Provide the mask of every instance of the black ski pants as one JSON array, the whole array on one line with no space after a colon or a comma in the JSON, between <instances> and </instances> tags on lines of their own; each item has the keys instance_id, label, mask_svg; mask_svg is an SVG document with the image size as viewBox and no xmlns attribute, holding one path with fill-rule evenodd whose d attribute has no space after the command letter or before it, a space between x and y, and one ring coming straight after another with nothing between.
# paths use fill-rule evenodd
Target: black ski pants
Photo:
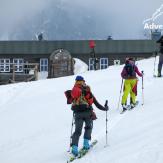
<instances>
[{"instance_id":1,"label":"black ski pants","mask_svg":"<svg viewBox=\"0 0 163 163\"><path fill-rule=\"evenodd\" d=\"M91 117L91 112L90 110L88 111L80 112L76 112L74 113L75 123L75 130L72 136L72 145L74 145L78 146L79 139L82 132L82 130L84 122L85 122L85 126L84 139L86 139L91 140L91 136L93 125L93 121Z\"/></svg>"},{"instance_id":2,"label":"black ski pants","mask_svg":"<svg viewBox=\"0 0 163 163\"><path fill-rule=\"evenodd\" d=\"M160 54L159 59L158 68L158 72L161 76L161 72L163 63L163 54Z\"/></svg>"}]
</instances>

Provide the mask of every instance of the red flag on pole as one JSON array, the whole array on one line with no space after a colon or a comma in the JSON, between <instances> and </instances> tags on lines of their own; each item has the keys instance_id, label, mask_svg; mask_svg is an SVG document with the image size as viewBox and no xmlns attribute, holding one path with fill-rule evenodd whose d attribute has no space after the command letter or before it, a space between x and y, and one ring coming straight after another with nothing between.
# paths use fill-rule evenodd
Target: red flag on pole
<instances>
[{"instance_id":1,"label":"red flag on pole","mask_svg":"<svg viewBox=\"0 0 163 163\"><path fill-rule=\"evenodd\" d=\"M95 44L94 40L90 40L89 42L89 46L92 50L95 46Z\"/></svg>"}]
</instances>

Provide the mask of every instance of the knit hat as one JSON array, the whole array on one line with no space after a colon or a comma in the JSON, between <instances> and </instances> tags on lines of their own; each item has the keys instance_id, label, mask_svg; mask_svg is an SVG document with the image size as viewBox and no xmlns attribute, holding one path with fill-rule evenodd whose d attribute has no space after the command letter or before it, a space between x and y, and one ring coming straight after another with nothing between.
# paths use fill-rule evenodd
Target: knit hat
<instances>
[{"instance_id":1,"label":"knit hat","mask_svg":"<svg viewBox=\"0 0 163 163\"><path fill-rule=\"evenodd\" d=\"M81 76L76 76L75 80L78 81L84 81L84 78Z\"/></svg>"},{"instance_id":2,"label":"knit hat","mask_svg":"<svg viewBox=\"0 0 163 163\"><path fill-rule=\"evenodd\" d=\"M135 61L134 60L132 57L128 57L127 59L126 57L125 63L127 64L131 63L129 64L134 64Z\"/></svg>"}]
</instances>

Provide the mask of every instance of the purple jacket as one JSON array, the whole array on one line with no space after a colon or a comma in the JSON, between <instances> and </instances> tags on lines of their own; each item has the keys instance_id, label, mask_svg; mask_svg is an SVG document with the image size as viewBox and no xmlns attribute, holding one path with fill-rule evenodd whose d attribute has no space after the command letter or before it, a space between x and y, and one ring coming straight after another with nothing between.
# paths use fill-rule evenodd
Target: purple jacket
<instances>
[{"instance_id":1,"label":"purple jacket","mask_svg":"<svg viewBox=\"0 0 163 163\"><path fill-rule=\"evenodd\" d=\"M138 74L138 76L142 77L143 75L138 69L138 68L135 64L134 67L134 72L132 76L129 76L125 68L125 65L121 73L121 77L124 79L136 79L136 77L137 79L136 74Z\"/></svg>"}]
</instances>

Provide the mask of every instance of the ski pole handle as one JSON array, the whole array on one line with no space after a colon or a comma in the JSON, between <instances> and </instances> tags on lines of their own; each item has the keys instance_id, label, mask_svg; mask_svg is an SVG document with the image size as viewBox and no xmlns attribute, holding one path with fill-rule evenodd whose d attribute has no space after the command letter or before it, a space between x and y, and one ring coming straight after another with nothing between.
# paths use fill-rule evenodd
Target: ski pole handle
<instances>
[{"instance_id":1,"label":"ski pole handle","mask_svg":"<svg viewBox=\"0 0 163 163\"><path fill-rule=\"evenodd\" d=\"M144 75L144 71L143 70L141 71L142 75Z\"/></svg>"},{"instance_id":2,"label":"ski pole handle","mask_svg":"<svg viewBox=\"0 0 163 163\"><path fill-rule=\"evenodd\" d=\"M105 104L104 106L107 107L108 105L108 99L107 101L106 99Z\"/></svg>"},{"instance_id":3,"label":"ski pole handle","mask_svg":"<svg viewBox=\"0 0 163 163\"><path fill-rule=\"evenodd\" d=\"M109 109L108 104L108 100L106 100L104 107L105 107L105 111L108 111Z\"/></svg>"}]
</instances>

